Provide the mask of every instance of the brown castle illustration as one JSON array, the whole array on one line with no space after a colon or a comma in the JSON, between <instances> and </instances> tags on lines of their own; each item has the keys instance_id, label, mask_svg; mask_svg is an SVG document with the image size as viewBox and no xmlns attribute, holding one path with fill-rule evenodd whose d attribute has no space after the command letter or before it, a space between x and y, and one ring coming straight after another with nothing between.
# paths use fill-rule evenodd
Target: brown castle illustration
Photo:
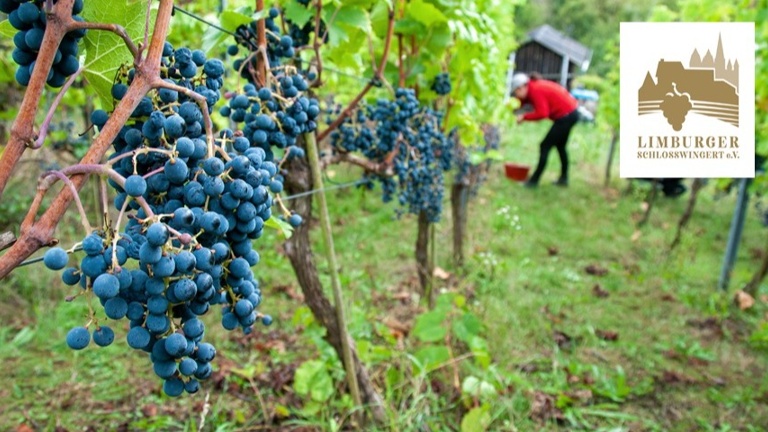
<instances>
[{"instance_id":1,"label":"brown castle illustration","mask_svg":"<svg viewBox=\"0 0 768 432\"><path fill-rule=\"evenodd\" d=\"M692 112L716 118L720 120L738 127L738 105L739 101L738 88L739 65L738 60L726 59L723 48L721 35L718 40L715 57L708 49L702 59L697 49L693 49L688 69L679 61L667 61L660 58L656 70L656 81L648 71L638 93L639 97L638 113L641 115L662 112L675 130L680 130L688 112Z\"/></svg>"}]
</instances>

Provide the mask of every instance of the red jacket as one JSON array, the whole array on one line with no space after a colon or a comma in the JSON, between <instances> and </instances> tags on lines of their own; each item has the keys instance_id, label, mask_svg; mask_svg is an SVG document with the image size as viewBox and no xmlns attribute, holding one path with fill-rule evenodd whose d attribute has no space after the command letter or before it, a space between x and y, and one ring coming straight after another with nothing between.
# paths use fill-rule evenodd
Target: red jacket
<instances>
[{"instance_id":1,"label":"red jacket","mask_svg":"<svg viewBox=\"0 0 768 432\"><path fill-rule=\"evenodd\" d=\"M528 91L527 98L522 103L531 103L535 111L527 113L523 116L523 120L537 120L545 118L556 120L569 114L577 108L577 101L565 88L556 83L546 80L531 80L528 84Z\"/></svg>"}]
</instances>

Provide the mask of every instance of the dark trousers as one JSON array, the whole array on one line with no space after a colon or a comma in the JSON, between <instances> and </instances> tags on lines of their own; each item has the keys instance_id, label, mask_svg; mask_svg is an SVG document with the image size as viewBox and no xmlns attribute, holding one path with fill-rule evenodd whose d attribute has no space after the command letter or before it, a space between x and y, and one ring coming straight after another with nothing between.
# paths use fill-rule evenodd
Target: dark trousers
<instances>
[{"instance_id":1,"label":"dark trousers","mask_svg":"<svg viewBox=\"0 0 768 432\"><path fill-rule=\"evenodd\" d=\"M543 172L546 166L549 154L553 147L557 149L561 163L561 173L559 182L567 182L568 178L568 158L566 146L571 130L579 118L578 111L574 110L573 112L561 118L554 121L551 128L540 145L540 155L537 167L527 182L534 183L538 183Z\"/></svg>"}]
</instances>

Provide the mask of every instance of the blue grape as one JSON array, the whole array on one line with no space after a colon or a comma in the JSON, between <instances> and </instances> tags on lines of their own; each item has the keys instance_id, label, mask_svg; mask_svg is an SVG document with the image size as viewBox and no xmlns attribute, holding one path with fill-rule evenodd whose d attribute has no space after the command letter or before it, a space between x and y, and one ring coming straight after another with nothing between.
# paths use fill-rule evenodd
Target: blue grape
<instances>
[{"instance_id":1,"label":"blue grape","mask_svg":"<svg viewBox=\"0 0 768 432\"><path fill-rule=\"evenodd\" d=\"M45 253L44 258L44 263L46 267L52 270L60 270L66 267L68 260L68 256L67 252L63 249L59 247L55 247L50 249Z\"/></svg>"},{"instance_id":2,"label":"blue grape","mask_svg":"<svg viewBox=\"0 0 768 432\"><path fill-rule=\"evenodd\" d=\"M87 347L90 343L91 335L85 327L75 327L68 332L66 336L66 342L69 347L74 350L81 350Z\"/></svg>"},{"instance_id":3,"label":"blue grape","mask_svg":"<svg viewBox=\"0 0 768 432\"><path fill-rule=\"evenodd\" d=\"M105 325L99 327L93 333L93 340L95 344L101 347L105 347L111 345L114 340L115 335L112 329Z\"/></svg>"}]
</instances>

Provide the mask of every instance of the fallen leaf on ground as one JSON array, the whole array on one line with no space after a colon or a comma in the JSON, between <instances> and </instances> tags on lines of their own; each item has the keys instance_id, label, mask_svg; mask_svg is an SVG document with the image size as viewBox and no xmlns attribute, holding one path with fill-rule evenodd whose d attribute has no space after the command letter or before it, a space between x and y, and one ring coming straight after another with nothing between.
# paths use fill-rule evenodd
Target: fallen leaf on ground
<instances>
[{"instance_id":1,"label":"fallen leaf on ground","mask_svg":"<svg viewBox=\"0 0 768 432\"><path fill-rule=\"evenodd\" d=\"M567 334L563 332L558 330L553 330L553 339L560 349L566 350L570 350L572 348L572 344L573 338Z\"/></svg>"},{"instance_id":2,"label":"fallen leaf on ground","mask_svg":"<svg viewBox=\"0 0 768 432\"><path fill-rule=\"evenodd\" d=\"M564 414L556 405L556 400L554 396L540 391L534 391L533 400L531 406L530 417L534 420L542 422L546 422L553 419L556 420L564 420Z\"/></svg>"},{"instance_id":3,"label":"fallen leaf on ground","mask_svg":"<svg viewBox=\"0 0 768 432\"><path fill-rule=\"evenodd\" d=\"M26 424L21 424L16 428L16 432L35 432L35 430L31 427Z\"/></svg>"},{"instance_id":4,"label":"fallen leaf on ground","mask_svg":"<svg viewBox=\"0 0 768 432\"><path fill-rule=\"evenodd\" d=\"M158 412L158 406L154 404L150 404L143 406L141 409L142 414L146 417L153 417L157 416Z\"/></svg>"},{"instance_id":5,"label":"fallen leaf on ground","mask_svg":"<svg viewBox=\"0 0 768 432\"><path fill-rule=\"evenodd\" d=\"M559 250L557 247L551 246L549 247L548 248L548 255L551 256L555 256L559 254Z\"/></svg>"},{"instance_id":6,"label":"fallen leaf on ground","mask_svg":"<svg viewBox=\"0 0 768 432\"><path fill-rule=\"evenodd\" d=\"M598 329L595 332L596 336L601 339L607 341L614 341L618 340L619 335L618 332L614 331L606 331Z\"/></svg>"},{"instance_id":7,"label":"fallen leaf on ground","mask_svg":"<svg viewBox=\"0 0 768 432\"><path fill-rule=\"evenodd\" d=\"M447 280L451 277L451 273L448 272L440 267L435 267L433 274L436 278L443 280Z\"/></svg>"},{"instance_id":8,"label":"fallen leaf on ground","mask_svg":"<svg viewBox=\"0 0 768 432\"><path fill-rule=\"evenodd\" d=\"M585 269L586 272L591 275L599 276L603 276L607 274L608 270L596 264L589 264Z\"/></svg>"},{"instance_id":9,"label":"fallen leaf on ground","mask_svg":"<svg viewBox=\"0 0 768 432\"><path fill-rule=\"evenodd\" d=\"M404 334L408 334L411 330L411 326L396 319L397 318L389 317L384 318L383 323L392 330L397 331Z\"/></svg>"},{"instance_id":10,"label":"fallen leaf on ground","mask_svg":"<svg viewBox=\"0 0 768 432\"><path fill-rule=\"evenodd\" d=\"M741 290L736 292L734 299L736 303L741 310L746 310L754 306L755 300L751 295Z\"/></svg>"},{"instance_id":11,"label":"fallen leaf on ground","mask_svg":"<svg viewBox=\"0 0 768 432\"><path fill-rule=\"evenodd\" d=\"M392 294L392 298L398 300L408 300L412 297L410 292L398 292L400 293L396 293Z\"/></svg>"},{"instance_id":12,"label":"fallen leaf on ground","mask_svg":"<svg viewBox=\"0 0 768 432\"><path fill-rule=\"evenodd\" d=\"M600 284L595 284L593 287L592 291L595 296L599 298L605 298L609 297L610 293L606 290L601 287Z\"/></svg>"},{"instance_id":13,"label":"fallen leaf on ground","mask_svg":"<svg viewBox=\"0 0 768 432\"><path fill-rule=\"evenodd\" d=\"M565 314L562 312L555 314L552 313L549 308L549 305L546 305L540 309L540 312L550 321L554 323L559 323L566 318Z\"/></svg>"},{"instance_id":14,"label":"fallen leaf on ground","mask_svg":"<svg viewBox=\"0 0 768 432\"><path fill-rule=\"evenodd\" d=\"M565 394L572 399L577 400L583 402L587 402L593 399L593 394L591 390L587 389L578 390L571 392Z\"/></svg>"},{"instance_id":15,"label":"fallen leaf on ground","mask_svg":"<svg viewBox=\"0 0 768 432\"><path fill-rule=\"evenodd\" d=\"M636 242L641 237L642 233L640 230L636 230L632 235L630 238L632 242Z\"/></svg>"},{"instance_id":16,"label":"fallen leaf on ground","mask_svg":"<svg viewBox=\"0 0 768 432\"><path fill-rule=\"evenodd\" d=\"M681 373L675 371L665 370L660 377L657 377L657 380L665 384L691 384L696 382L695 380Z\"/></svg>"},{"instance_id":17,"label":"fallen leaf on ground","mask_svg":"<svg viewBox=\"0 0 768 432\"><path fill-rule=\"evenodd\" d=\"M662 301L672 302L676 301L676 298L671 294L666 293L668 294L663 294L661 298Z\"/></svg>"}]
</instances>

